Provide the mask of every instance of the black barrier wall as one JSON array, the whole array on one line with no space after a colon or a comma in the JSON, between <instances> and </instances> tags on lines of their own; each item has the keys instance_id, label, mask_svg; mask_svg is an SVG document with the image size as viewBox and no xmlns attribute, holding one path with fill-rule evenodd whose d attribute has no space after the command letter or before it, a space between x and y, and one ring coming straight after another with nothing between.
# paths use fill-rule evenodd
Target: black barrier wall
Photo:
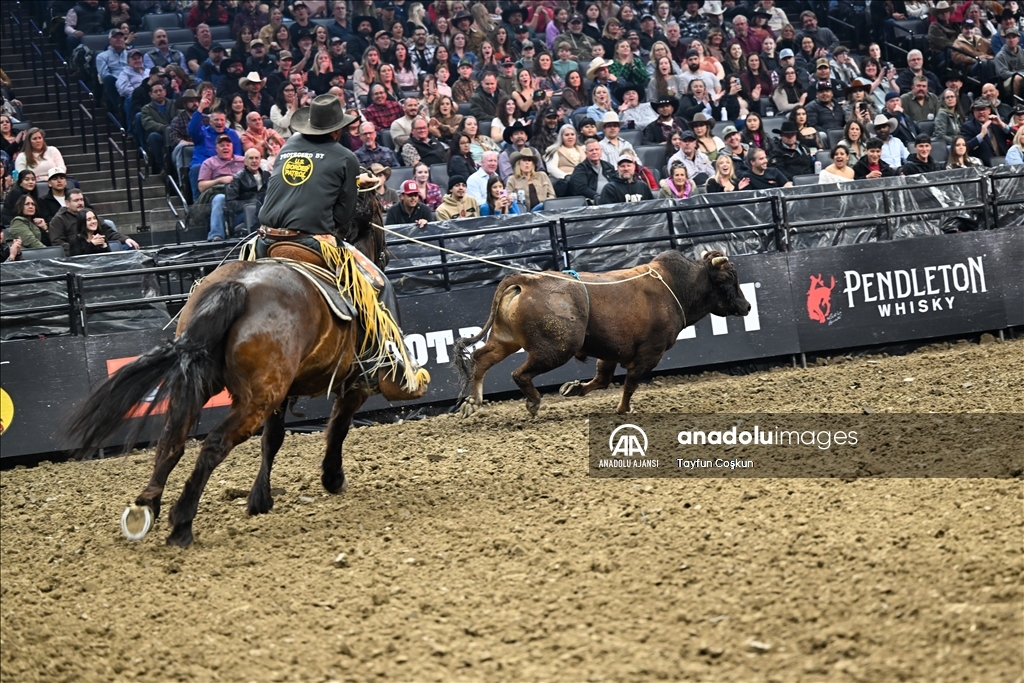
<instances>
[{"instance_id":1,"label":"black barrier wall","mask_svg":"<svg viewBox=\"0 0 1024 683\"><path fill-rule=\"evenodd\" d=\"M1024 226L987 232L944 235L779 254L751 254L734 258L743 292L754 308L746 318L711 316L684 330L657 369L667 370L877 344L994 330L1024 324ZM13 418L5 419L1 458L48 452L59 448L53 436L58 423L87 396L88 387L106 377L119 363L146 351L171 331L152 330L87 337L1 343L2 386L13 406ZM430 371L433 379L428 393L419 403L451 401L459 394L457 378L449 363L456 336L473 336L488 317L494 286L482 287L402 298L402 323L410 353ZM487 373L486 394L517 390L509 374L526 356L517 352ZM594 365L573 363L538 378L539 385L548 387L592 375ZM331 403L324 397L301 401L296 409L307 420L328 417ZM215 405L205 410L197 433L204 434L226 409ZM363 410L378 410L387 404L377 397L366 404Z\"/></svg>"}]
</instances>

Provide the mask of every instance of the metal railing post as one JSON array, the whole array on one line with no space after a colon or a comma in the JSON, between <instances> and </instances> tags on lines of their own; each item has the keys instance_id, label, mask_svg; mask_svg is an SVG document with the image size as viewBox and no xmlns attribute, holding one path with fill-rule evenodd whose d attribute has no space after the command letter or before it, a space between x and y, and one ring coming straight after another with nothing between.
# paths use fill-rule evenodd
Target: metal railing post
<instances>
[{"instance_id":1,"label":"metal railing post","mask_svg":"<svg viewBox=\"0 0 1024 683\"><path fill-rule=\"evenodd\" d=\"M136 157L137 161L137 169L136 178L138 182L138 195L140 210L140 224L138 230L140 232L149 232L149 227L146 222L146 215L144 203L144 187L149 166L148 155L143 147L139 145Z\"/></svg>"},{"instance_id":2,"label":"metal railing post","mask_svg":"<svg viewBox=\"0 0 1024 683\"><path fill-rule=\"evenodd\" d=\"M784 208L785 203L783 197L773 197L771 201L772 213L774 228L774 236L776 251L781 253L789 250L785 232L783 231L782 222L783 218L786 214Z\"/></svg>"},{"instance_id":3,"label":"metal railing post","mask_svg":"<svg viewBox=\"0 0 1024 683\"><path fill-rule=\"evenodd\" d=\"M90 118L92 125L93 142L96 167L96 171L101 169L101 163L99 145L99 138L96 118L97 114L97 102L94 94L89 90L88 90L91 107L91 111Z\"/></svg>"},{"instance_id":4,"label":"metal railing post","mask_svg":"<svg viewBox=\"0 0 1024 683\"><path fill-rule=\"evenodd\" d=\"M889 190L886 188L882 188L883 212L884 210L885 218L886 240L891 241L892 239L892 228L890 215L891 209L889 194Z\"/></svg>"},{"instance_id":5,"label":"metal railing post","mask_svg":"<svg viewBox=\"0 0 1024 683\"><path fill-rule=\"evenodd\" d=\"M448 254L444 251L439 251L445 291L450 292L451 290L450 274L448 266L448 262L447 258ZM438 246L444 248L445 246L444 241L445 243L444 237L440 237L438 241Z\"/></svg>"},{"instance_id":6,"label":"metal railing post","mask_svg":"<svg viewBox=\"0 0 1024 683\"><path fill-rule=\"evenodd\" d=\"M59 57L65 68L65 76L66 74L66 63L58 52L54 51L55 60L54 64L53 75L55 80L56 102L58 118L63 119L62 106L62 101L60 87L62 84L66 89L66 79L61 77L60 73L57 67L57 62L56 58ZM69 132L74 135L74 130L73 117L70 116L70 107L68 107L69 115Z\"/></svg>"}]
</instances>

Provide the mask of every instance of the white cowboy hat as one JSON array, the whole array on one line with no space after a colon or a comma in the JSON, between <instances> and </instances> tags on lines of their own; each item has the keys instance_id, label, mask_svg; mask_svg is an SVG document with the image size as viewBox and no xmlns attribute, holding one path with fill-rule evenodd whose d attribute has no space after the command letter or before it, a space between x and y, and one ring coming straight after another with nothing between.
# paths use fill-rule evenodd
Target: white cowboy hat
<instances>
[{"instance_id":1,"label":"white cowboy hat","mask_svg":"<svg viewBox=\"0 0 1024 683\"><path fill-rule=\"evenodd\" d=\"M887 117L883 114L877 114L871 125L875 127L882 125L888 125L891 131L895 130L898 126L898 121L894 118Z\"/></svg>"},{"instance_id":2,"label":"white cowboy hat","mask_svg":"<svg viewBox=\"0 0 1024 683\"><path fill-rule=\"evenodd\" d=\"M590 63L586 75L587 79L593 80L597 70L601 68L606 68L611 66L612 62L600 57L595 57Z\"/></svg>"},{"instance_id":3,"label":"white cowboy hat","mask_svg":"<svg viewBox=\"0 0 1024 683\"><path fill-rule=\"evenodd\" d=\"M601 122L600 121L597 125L598 128L603 129L606 124L610 123L621 124L620 119L617 113L613 111L610 111L605 114Z\"/></svg>"},{"instance_id":4,"label":"white cowboy hat","mask_svg":"<svg viewBox=\"0 0 1024 683\"><path fill-rule=\"evenodd\" d=\"M257 72L253 71L248 73L247 75L239 79L239 87L243 89L255 84L262 84L266 82Z\"/></svg>"},{"instance_id":5,"label":"white cowboy hat","mask_svg":"<svg viewBox=\"0 0 1024 683\"><path fill-rule=\"evenodd\" d=\"M700 10L700 13L707 15L709 14L718 16L725 14L720 0L707 0L704 5Z\"/></svg>"}]
</instances>

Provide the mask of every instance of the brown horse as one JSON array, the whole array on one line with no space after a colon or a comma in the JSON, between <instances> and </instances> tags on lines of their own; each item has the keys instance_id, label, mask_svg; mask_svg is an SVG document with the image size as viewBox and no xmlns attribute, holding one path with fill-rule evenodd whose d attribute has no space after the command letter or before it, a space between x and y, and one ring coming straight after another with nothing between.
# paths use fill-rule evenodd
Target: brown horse
<instances>
[{"instance_id":1,"label":"brown horse","mask_svg":"<svg viewBox=\"0 0 1024 683\"><path fill-rule=\"evenodd\" d=\"M150 351L99 385L72 419L67 433L87 450L106 442L126 423L128 414L159 385L152 407L168 398L166 417L156 449L153 473L148 485L122 516L122 531L133 541L145 536L159 512L166 480L182 456L186 439L204 404L225 387L233 399L227 417L206 436L194 469L168 518L173 528L166 543L185 547L193 542L192 524L201 495L211 474L236 445L250 438L262 426L262 464L248 497L249 515L268 513L274 505L270 490L270 471L285 434L285 412L291 397L323 395L332 386L337 395L327 429L321 481L328 493L339 493L347 486L342 464L342 446L355 413L372 393L359 361L367 320L342 321L333 314L314 284L286 263L270 261L238 262L222 266L207 277L183 309L174 340ZM375 376L381 393L389 400L410 400L424 395L430 375L395 357L391 369L376 369ZM364 230L351 242L383 269L386 262L383 233L363 222ZM133 442L142 424L137 424L128 441Z\"/></svg>"}]
</instances>

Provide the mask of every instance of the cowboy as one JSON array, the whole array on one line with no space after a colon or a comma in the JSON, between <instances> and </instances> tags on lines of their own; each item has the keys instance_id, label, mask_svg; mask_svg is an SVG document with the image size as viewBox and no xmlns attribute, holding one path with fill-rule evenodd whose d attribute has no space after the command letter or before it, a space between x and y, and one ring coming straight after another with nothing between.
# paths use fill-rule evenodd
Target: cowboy
<instances>
[{"instance_id":1,"label":"cowboy","mask_svg":"<svg viewBox=\"0 0 1024 683\"><path fill-rule=\"evenodd\" d=\"M261 93L265 82L258 72L252 71L247 74L244 78L239 79L239 86L243 92L243 101L248 112L258 112L261 117L269 117L271 107L273 104L272 98Z\"/></svg>"},{"instance_id":2,"label":"cowboy","mask_svg":"<svg viewBox=\"0 0 1024 683\"><path fill-rule=\"evenodd\" d=\"M689 124L683 119L676 117L679 105L677 99L667 96L663 96L651 104L657 115L656 120L645 127L642 134L642 145L653 145L662 144L671 138L673 132L689 130Z\"/></svg>"},{"instance_id":3,"label":"cowboy","mask_svg":"<svg viewBox=\"0 0 1024 683\"><path fill-rule=\"evenodd\" d=\"M793 121L787 119L782 124L781 128L772 131L780 136L778 144L774 145L769 160L769 166L777 168L791 181L798 175L807 175L813 173L814 167L814 161L808 149L799 143L798 137L799 129Z\"/></svg>"},{"instance_id":4,"label":"cowboy","mask_svg":"<svg viewBox=\"0 0 1024 683\"><path fill-rule=\"evenodd\" d=\"M415 223L418 227L423 228L429 222L434 220L433 212L420 201L419 186L415 179L402 182L400 200L389 209L385 217L385 225L398 225Z\"/></svg>"},{"instance_id":5,"label":"cowboy","mask_svg":"<svg viewBox=\"0 0 1024 683\"><path fill-rule=\"evenodd\" d=\"M952 8L947 0L942 0L928 11L936 18L929 28L927 38L929 50L934 54L938 55L948 50L957 38L958 33L955 27L949 23Z\"/></svg>"},{"instance_id":6,"label":"cowboy","mask_svg":"<svg viewBox=\"0 0 1024 683\"><path fill-rule=\"evenodd\" d=\"M621 123L618 115L614 111L606 113L599 125L604 133L604 137L601 141L604 160L613 165L617 165L619 157L625 150L633 151L632 144L618 136L621 128Z\"/></svg>"},{"instance_id":7,"label":"cowboy","mask_svg":"<svg viewBox=\"0 0 1024 683\"><path fill-rule=\"evenodd\" d=\"M653 199L649 186L635 174L638 164L636 153L631 148L622 152L617 160L617 172L604 187L600 194L598 204L612 204L628 202L638 202Z\"/></svg>"},{"instance_id":8,"label":"cowboy","mask_svg":"<svg viewBox=\"0 0 1024 683\"><path fill-rule=\"evenodd\" d=\"M618 96L622 103L618 109L621 122L635 129L642 130L651 123L658 119L658 115L650 103L643 102L644 94L639 86L626 82L618 88Z\"/></svg>"},{"instance_id":9,"label":"cowboy","mask_svg":"<svg viewBox=\"0 0 1024 683\"><path fill-rule=\"evenodd\" d=\"M880 114L875 117L874 123L875 135L882 145L881 157L891 168L900 168L908 156L908 152L902 141L892 135L892 131L899 125L896 119L890 118L884 114Z\"/></svg>"},{"instance_id":10,"label":"cowboy","mask_svg":"<svg viewBox=\"0 0 1024 683\"><path fill-rule=\"evenodd\" d=\"M356 119L345 113L338 98L330 95L322 95L315 98L310 106L299 110L292 117L293 134L281 150L268 185L266 200L260 212L260 237L257 243L257 256L266 256L267 248L275 241L288 240L310 247L320 254L320 240L337 246L335 236L346 237L354 216L357 193L356 179L359 172L359 163L355 155L338 142L344 129Z\"/></svg>"},{"instance_id":11,"label":"cowboy","mask_svg":"<svg viewBox=\"0 0 1024 683\"><path fill-rule=\"evenodd\" d=\"M530 129L520 120L516 120L512 125L505 128L503 135L503 139L507 146L500 154L498 160L499 164L498 169L501 180L505 182L513 175L514 169L511 163L510 158L513 153L520 151L527 145L530 137ZM545 165L538 151L533 149L536 158L537 170L546 171Z\"/></svg>"}]
</instances>

